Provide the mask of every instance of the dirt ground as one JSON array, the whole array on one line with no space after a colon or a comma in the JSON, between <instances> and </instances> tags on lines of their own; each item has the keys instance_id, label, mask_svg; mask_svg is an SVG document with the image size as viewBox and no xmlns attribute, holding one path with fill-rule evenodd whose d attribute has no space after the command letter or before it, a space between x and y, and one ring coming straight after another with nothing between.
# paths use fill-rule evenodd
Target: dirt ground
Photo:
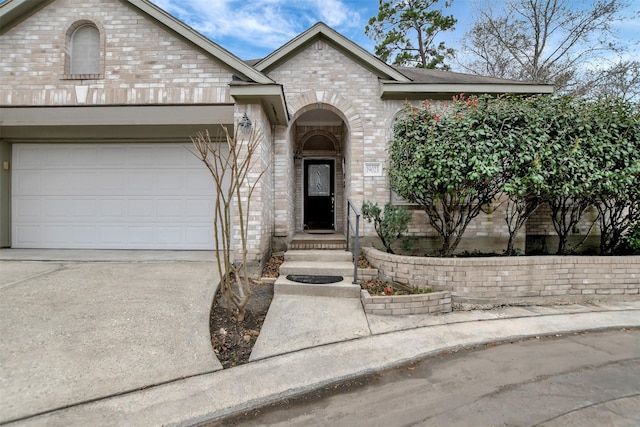
<instances>
[{"instance_id":1,"label":"dirt ground","mask_svg":"<svg viewBox=\"0 0 640 427\"><path fill-rule=\"evenodd\" d=\"M273 296L273 283L264 283L260 281L253 281L252 286L253 292L246 309L245 319L239 323L227 308L224 299L219 291L216 296L210 319L211 340L214 351L224 368L228 368L247 363L253 347L262 327ZM263 277L274 278L278 276L279 265L283 262L283 256L274 256L268 261L263 270Z\"/></svg>"}]
</instances>

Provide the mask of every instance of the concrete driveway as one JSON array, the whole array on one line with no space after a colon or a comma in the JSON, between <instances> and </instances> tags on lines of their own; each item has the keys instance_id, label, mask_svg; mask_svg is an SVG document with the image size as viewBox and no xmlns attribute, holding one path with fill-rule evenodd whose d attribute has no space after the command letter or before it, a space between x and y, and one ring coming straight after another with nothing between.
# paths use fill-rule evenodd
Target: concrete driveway
<instances>
[{"instance_id":1,"label":"concrete driveway","mask_svg":"<svg viewBox=\"0 0 640 427\"><path fill-rule=\"evenodd\" d=\"M196 375L222 369L210 345L209 322L210 307L219 281L212 252L106 251L52 251L3 249L0 255L0 423L23 419L50 411Z\"/></svg>"}]
</instances>

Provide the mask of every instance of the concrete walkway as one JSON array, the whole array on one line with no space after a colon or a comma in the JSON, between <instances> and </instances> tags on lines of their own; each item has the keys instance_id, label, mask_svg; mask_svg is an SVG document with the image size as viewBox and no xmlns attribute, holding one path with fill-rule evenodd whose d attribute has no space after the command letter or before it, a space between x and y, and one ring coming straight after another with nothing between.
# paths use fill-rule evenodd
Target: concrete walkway
<instances>
[{"instance_id":1,"label":"concrete walkway","mask_svg":"<svg viewBox=\"0 0 640 427\"><path fill-rule=\"evenodd\" d=\"M56 251L0 250L0 410L0 423L24 419L79 405L124 394L133 397L137 390L223 369L211 348L208 323L214 292L219 281L212 262L212 253L179 253L179 261L174 260L176 253L155 251Z\"/></svg>"},{"instance_id":2,"label":"concrete walkway","mask_svg":"<svg viewBox=\"0 0 640 427\"><path fill-rule=\"evenodd\" d=\"M0 250L0 424L24 426L56 425L145 426L168 425L192 425L221 418L354 377L382 370L441 352L487 343L592 330L640 327L640 301L542 307L514 307L484 311L456 312L444 315L384 316L365 315L358 299L279 295L274 298L251 363L223 371L210 347L208 322L210 306L218 280L210 253L99 251L36 251Z\"/></svg>"}]
</instances>

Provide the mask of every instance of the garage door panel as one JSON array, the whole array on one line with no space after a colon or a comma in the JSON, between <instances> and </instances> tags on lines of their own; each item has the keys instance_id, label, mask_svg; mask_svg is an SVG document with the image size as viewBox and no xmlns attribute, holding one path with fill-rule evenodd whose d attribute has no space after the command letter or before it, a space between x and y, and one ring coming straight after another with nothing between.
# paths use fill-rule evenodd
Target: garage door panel
<instances>
[{"instance_id":1,"label":"garage door panel","mask_svg":"<svg viewBox=\"0 0 640 427\"><path fill-rule=\"evenodd\" d=\"M171 246L176 245L181 245L185 243L185 230L181 227L162 226L157 228L158 234L158 243L161 245L167 245Z\"/></svg>"},{"instance_id":2,"label":"garage door panel","mask_svg":"<svg viewBox=\"0 0 640 427\"><path fill-rule=\"evenodd\" d=\"M98 159L98 147L80 146L74 149L69 151L68 156L68 165L76 167L85 168L90 168L94 166L98 166L101 164Z\"/></svg>"},{"instance_id":3,"label":"garage door panel","mask_svg":"<svg viewBox=\"0 0 640 427\"><path fill-rule=\"evenodd\" d=\"M127 228L124 226L117 226L99 226L97 229L97 240L98 244L102 247L109 248L114 247L117 245L121 245L127 241Z\"/></svg>"},{"instance_id":4,"label":"garage door panel","mask_svg":"<svg viewBox=\"0 0 640 427\"><path fill-rule=\"evenodd\" d=\"M26 220L29 219L37 219L42 217L42 210L41 206L42 202L39 198L24 198L23 199L15 200L12 204L12 209L15 215Z\"/></svg>"},{"instance_id":5,"label":"garage door panel","mask_svg":"<svg viewBox=\"0 0 640 427\"><path fill-rule=\"evenodd\" d=\"M142 219L152 221L155 215L155 201L150 198L136 198L134 199L129 199L127 207L127 216L132 217L138 219Z\"/></svg>"},{"instance_id":6,"label":"garage door panel","mask_svg":"<svg viewBox=\"0 0 640 427\"><path fill-rule=\"evenodd\" d=\"M186 188L186 172L178 172L169 170L163 173L156 174L156 181L155 183L159 192L163 193L176 194L181 194L185 191L191 190ZM202 179L202 174L200 174L200 178Z\"/></svg>"},{"instance_id":7,"label":"garage door panel","mask_svg":"<svg viewBox=\"0 0 640 427\"><path fill-rule=\"evenodd\" d=\"M157 177L154 172L149 171L147 172L128 172L128 190L127 195L133 196L137 196L147 194L155 190L155 184Z\"/></svg>"},{"instance_id":8,"label":"garage door panel","mask_svg":"<svg viewBox=\"0 0 640 427\"><path fill-rule=\"evenodd\" d=\"M13 148L12 203L12 246L18 248L90 248L123 249L213 249L213 186L208 170L180 144L157 145L151 144L15 144Z\"/></svg>"},{"instance_id":9,"label":"garage door panel","mask_svg":"<svg viewBox=\"0 0 640 427\"><path fill-rule=\"evenodd\" d=\"M127 162L127 150L123 149L119 144L114 146L104 146L99 149L99 157L101 160L101 164L106 167L112 166L120 169L124 168Z\"/></svg>"},{"instance_id":10,"label":"garage door panel","mask_svg":"<svg viewBox=\"0 0 640 427\"><path fill-rule=\"evenodd\" d=\"M35 193L41 193L42 183L43 181L41 176L43 172L37 171L25 171L16 169L16 163L14 160L14 165L12 177L12 184L14 194L17 190L20 194L29 195L38 195Z\"/></svg>"},{"instance_id":11,"label":"garage door panel","mask_svg":"<svg viewBox=\"0 0 640 427\"><path fill-rule=\"evenodd\" d=\"M126 147L126 166L145 167L155 167L154 155L153 151L147 147Z\"/></svg>"},{"instance_id":12,"label":"garage door panel","mask_svg":"<svg viewBox=\"0 0 640 427\"><path fill-rule=\"evenodd\" d=\"M41 239L40 226L35 224L33 225L18 225L13 227L12 240L13 238L13 247L39 247Z\"/></svg>"},{"instance_id":13,"label":"garage door panel","mask_svg":"<svg viewBox=\"0 0 640 427\"><path fill-rule=\"evenodd\" d=\"M33 195L49 195L68 194L72 194L73 188L70 187L73 180L70 179L69 174L66 170L55 170L51 171L45 171L39 175L42 181L39 186L42 191L38 194Z\"/></svg>"},{"instance_id":14,"label":"garage door panel","mask_svg":"<svg viewBox=\"0 0 640 427\"><path fill-rule=\"evenodd\" d=\"M113 220L113 218L122 218L126 217L127 208L126 201L122 199L106 198L101 198L99 201L99 210L102 220Z\"/></svg>"},{"instance_id":15,"label":"garage door panel","mask_svg":"<svg viewBox=\"0 0 640 427\"><path fill-rule=\"evenodd\" d=\"M93 199L69 199L69 209L71 217L75 219L80 219L85 218L91 222L97 215L97 200Z\"/></svg>"},{"instance_id":16,"label":"garage door panel","mask_svg":"<svg viewBox=\"0 0 640 427\"><path fill-rule=\"evenodd\" d=\"M171 198L159 199L157 202L157 216L164 219L169 218L178 218L183 217L186 213L185 207L186 203L182 198L179 198Z\"/></svg>"},{"instance_id":17,"label":"garage door panel","mask_svg":"<svg viewBox=\"0 0 640 427\"><path fill-rule=\"evenodd\" d=\"M54 170L42 172L39 176L42 181L40 184L40 195L69 195L74 196L91 195L95 194L97 179L97 170Z\"/></svg>"},{"instance_id":18,"label":"garage door panel","mask_svg":"<svg viewBox=\"0 0 640 427\"><path fill-rule=\"evenodd\" d=\"M46 218L64 218L68 216L70 207L67 199L54 199L50 198L48 199L42 199L41 202L44 208L44 214Z\"/></svg>"},{"instance_id":19,"label":"garage door panel","mask_svg":"<svg viewBox=\"0 0 640 427\"><path fill-rule=\"evenodd\" d=\"M207 226L186 226L186 240L188 245L198 246L202 246L208 244L209 238L208 236L213 234L213 228L211 225Z\"/></svg>"},{"instance_id":20,"label":"garage door panel","mask_svg":"<svg viewBox=\"0 0 640 427\"><path fill-rule=\"evenodd\" d=\"M108 196L114 196L126 194L127 186L127 177L123 174L121 170L105 169L98 175L96 182L97 189L96 187L97 194Z\"/></svg>"},{"instance_id":21,"label":"garage door panel","mask_svg":"<svg viewBox=\"0 0 640 427\"><path fill-rule=\"evenodd\" d=\"M93 244L96 240L96 227L91 225L75 225L70 227L69 234L69 241L75 246L79 246L86 247Z\"/></svg>"},{"instance_id":22,"label":"garage door panel","mask_svg":"<svg viewBox=\"0 0 640 427\"><path fill-rule=\"evenodd\" d=\"M62 245L68 241L68 227L63 225L43 225L42 228L43 238L46 243L55 247Z\"/></svg>"},{"instance_id":23,"label":"garage door panel","mask_svg":"<svg viewBox=\"0 0 640 427\"><path fill-rule=\"evenodd\" d=\"M205 212L209 212L213 213L214 201L210 198L190 198L185 201L186 202L185 211L186 209L185 216L190 218L200 220L206 220L213 221L213 214L211 215L206 214Z\"/></svg>"},{"instance_id":24,"label":"garage door panel","mask_svg":"<svg viewBox=\"0 0 640 427\"><path fill-rule=\"evenodd\" d=\"M154 241L154 228L150 226L129 226L127 236L130 244L136 245L142 247L153 247Z\"/></svg>"}]
</instances>

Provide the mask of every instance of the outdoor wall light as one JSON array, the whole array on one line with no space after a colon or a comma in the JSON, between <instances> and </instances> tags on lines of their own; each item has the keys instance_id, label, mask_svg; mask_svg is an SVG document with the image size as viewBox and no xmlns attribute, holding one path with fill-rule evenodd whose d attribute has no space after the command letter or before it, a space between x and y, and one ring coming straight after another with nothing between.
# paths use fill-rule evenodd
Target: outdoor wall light
<instances>
[{"instance_id":1,"label":"outdoor wall light","mask_svg":"<svg viewBox=\"0 0 640 427\"><path fill-rule=\"evenodd\" d=\"M240 130L245 134L247 134L251 131L252 125L252 123L245 112L239 123Z\"/></svg>"}]
</instances>

